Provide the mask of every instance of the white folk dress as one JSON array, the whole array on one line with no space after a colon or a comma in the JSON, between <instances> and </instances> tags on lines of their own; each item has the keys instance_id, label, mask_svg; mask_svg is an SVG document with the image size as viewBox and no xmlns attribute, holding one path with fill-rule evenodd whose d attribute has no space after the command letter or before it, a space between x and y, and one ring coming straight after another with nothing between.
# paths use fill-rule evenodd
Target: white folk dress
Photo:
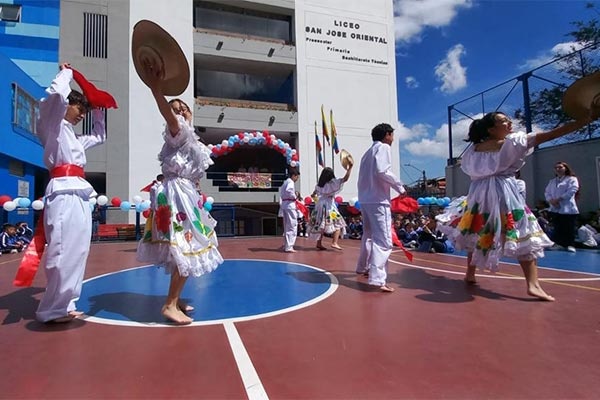
<instances>
[{"instance_id":1,"label":"white folk dress","mask_svg":"<svg viewBox=\"0 0 600 400\"><path fill-rule=\"evenodd\" d=\"M440 230L448 235L458 249L464 249L473 253L472 264L481 269L497 270L500 257L504 256L525 260L529 260L544 256L543 248L552 246L553 242L544 233L520 192L515 174L524 164L525 157L530 154L535 143L535 134L528 135L523 132L517 132L507 136L500 150L495 152L477 152L472 145L466 150L461 163L462 170L472 178L468 195L454 200L447 208L444 214L437 216Z\"/></svg>"},{"instance_id":2,"label":"white folk dress","mask_svg":"<svg viewBox=\"0 0 600 400\"><path fill-rule=\"evenodd\" d=\"M147 220L145 233L138 245L137 256L139 261L152 263L165 267L167 272L172 273L176 267L181 276L200 276L216 269L223 259L218 250L217 236L214 230L216 222L203 206L202 196L196 191L195 182L199 181L208 167L214 163L210 158L210 151L196 139L194 131L181 116L177 116L180 130L174 138L166 128L163 134L165 142L159 156L164 177L163 186L156 196L156 204L151 217Z\"/></svg>"},{"instance_id":3,"label":"white folk dress","mask_svg":"<svg viewBox=\"0 0 600 400\"><path fill-rule=\"evenodd\" d=\"M335 195L341 192L344 183L342 178L337 178L330 181L322 187L316 186L314 191L318 194L318 199L314 209L311 214L309 225L309 234L311 239L318 240L322 233L327 234L331 234L337 230L345 230L347 225L343 217L337 207L335 200Z\"/></svg>"}]
</instances>

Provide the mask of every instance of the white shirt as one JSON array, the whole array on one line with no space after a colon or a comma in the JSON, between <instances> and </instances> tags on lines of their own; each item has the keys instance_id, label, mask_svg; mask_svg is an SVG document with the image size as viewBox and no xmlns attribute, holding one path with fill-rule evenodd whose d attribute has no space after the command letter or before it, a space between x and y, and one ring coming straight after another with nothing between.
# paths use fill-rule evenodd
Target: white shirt
<instances>
[{"instance_id":1,"label":"white shirt","mask_svg":"<svg viewBox=\"0 0 600 400\"><path fill-rule=\"evenodd\" d=\"M279 190L280 200L280 205L281 209L290 209L295 210L296 206L295 202L296 198L294 181L290 178L287 178L282 185Z\"/></svg>"},{"instance_id":2,"label":"white shirt","mask_svg":"<svg viewBox=\"0 0 600 400\"><path fill-rule=\"evenodd\" d=\"M38 130L37 134L44 148L44 162L48 170L66 164L73 164L85 168L86 161L85 150L102 143L106 140L106 135L103 112L98 109L93 109L93 129L91 135L81 136L76 136L72 124L64 119L68 104L67 98L71 91L69 84L72 79L72 69L64 68L56 77L51 86L46 89L48 96L41 101L39 111L40 115L37 124ZM76 176L68 176L51 179L46 189L46 195L63 192L75 193L86 199L95 192L91 185L84 179Z\"/></svg>"},{"instance_id":3,"label":"white shirt","mask_svg":"<svg viewBox=\"0 0 600 400\"><path fill-rule=\"evenodd\" d=\"M358 195L360 204L390 204L390 187L401 194L406 193L401 180L392 172L391 153L391 148L388 144L378 141L374 141L372 145L361 158L358 181Z\"/></svg>"},{"instance_id":4,"label":"white shirt","mask_svg":"<svg viewBox=\"0 0 600 400\"><path fill-rule=\"evenodd\" d=\"M559 206L550 205L550 211L561 214L580 214L576 203L575 196L579 189L579 183L577 177L565 175L562 178L556 177L550 180L545 190L545 197L547 201L554 199L559 199Z\"/></svg>"}]
</instances>

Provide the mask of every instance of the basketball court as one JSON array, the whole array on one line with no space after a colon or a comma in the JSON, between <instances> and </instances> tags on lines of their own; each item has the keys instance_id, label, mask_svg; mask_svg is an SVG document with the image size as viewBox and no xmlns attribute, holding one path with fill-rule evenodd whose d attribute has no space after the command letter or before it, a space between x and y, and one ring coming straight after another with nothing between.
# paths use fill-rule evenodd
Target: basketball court
<instances>
[{"instance_id":1,"label":"basketball court","mask_svg":"<svg viewBox=\"0 0 600 400\"><path fill-rule=\"evenodd\" d=\"M11 285L21 255L0 256L0 340L2 352L0 398L135 399L385 399L484 398L502 399L596 398L599 392L600 348L600 254L594 251L550 252L540 263L544 289L558 299L551 304L527 297L519 265L504 262L500 273L478 275L479 286L464 285L465 257L458 255L415 253L411 263L397 250L390 259L388 283L397 290L386 294L368 285L365 277L353 273L359 250L359 241L342 240L343 250L318 251L307 238L298 238L295 254L280 252L281 238L222 238L219 245L226 262L210 275L189 279L182 296L194 308L192 326L176 327L167 323L160 313L169 281L162 269L135 261L136 242L93 243L78 308L88 316L67 325L44 325L33 318L46 281L41 271L30 288L16 288Z\"/></svg>"}]
</instances>

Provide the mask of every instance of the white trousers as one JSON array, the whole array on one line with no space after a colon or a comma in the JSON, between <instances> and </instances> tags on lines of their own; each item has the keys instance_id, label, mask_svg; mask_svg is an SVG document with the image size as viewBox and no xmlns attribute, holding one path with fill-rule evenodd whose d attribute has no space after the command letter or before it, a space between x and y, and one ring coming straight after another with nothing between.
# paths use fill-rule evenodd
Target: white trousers
<instances>
[{"instance_id":1,"label":"white trousers","mask_svg":"<svg viewBox=\"0 0 600 400\"><path fill-rule=\"evenodd\" d=\"M42 322L46 322L66 315L71 311L75 310L75 302L79 297L90 247L91 233L91 212L88 201L76 195L70 194L61 194L47 197L44 209L44 225L47 244L45 270L47 281L47 287L36 313L36 319Z\"/></svg>"},{"instance_id":2,"label":"white trousers","mask_svg":"<svg viewBox=\"0 0 600 400\"><path fill-rule=\"evenodd\" d=\"M361 204L361 211L363 222L363 233L361 244L360 252L356 268L357 273L369 272L369 284L374 285L381 286L386 284L387 272L387 263L392 250L391 226L392 226L390 206L375 204Z\"/></svg>"},{"instance_id":3,"label":"white trousers","mask_svg":"<svg viewBox=\"0 0 600 400\"><path fill-rule=\"evenodd\" d=\"M284 250L286 251L293 250L297 235L297 209L283 209L282 211L284 234Z\"/></svg>"}]
</instances>

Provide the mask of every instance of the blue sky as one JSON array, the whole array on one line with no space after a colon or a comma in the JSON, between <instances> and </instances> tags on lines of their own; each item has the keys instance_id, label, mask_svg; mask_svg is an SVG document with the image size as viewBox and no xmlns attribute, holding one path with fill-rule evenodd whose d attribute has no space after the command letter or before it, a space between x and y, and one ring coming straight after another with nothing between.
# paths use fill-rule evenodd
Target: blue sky
<instances>
[{"instance_id":1,"label":"blue sky","mask_svg":"<svg viewBox=\"0 0 600 400\"><path fill-rule=\"evenodd\" d=\"M396 40L396 55L398 110L399 119L395 139L400 149L401 165L400 176L404 183L410 184L422 176L419 171L425 170L427 178L442 177L448 156L447 119L448 106L521 74L546 62L557 52L572 45L567 34L575 29L573 21L586 21L599 16L600 4L594 1L596 9L585 9L589 1L571 0L394 0ZM455 121L464 133L469 121ZM464 135L454 135L454 142L461 144Z\"/></svg>"}]
</instances>

